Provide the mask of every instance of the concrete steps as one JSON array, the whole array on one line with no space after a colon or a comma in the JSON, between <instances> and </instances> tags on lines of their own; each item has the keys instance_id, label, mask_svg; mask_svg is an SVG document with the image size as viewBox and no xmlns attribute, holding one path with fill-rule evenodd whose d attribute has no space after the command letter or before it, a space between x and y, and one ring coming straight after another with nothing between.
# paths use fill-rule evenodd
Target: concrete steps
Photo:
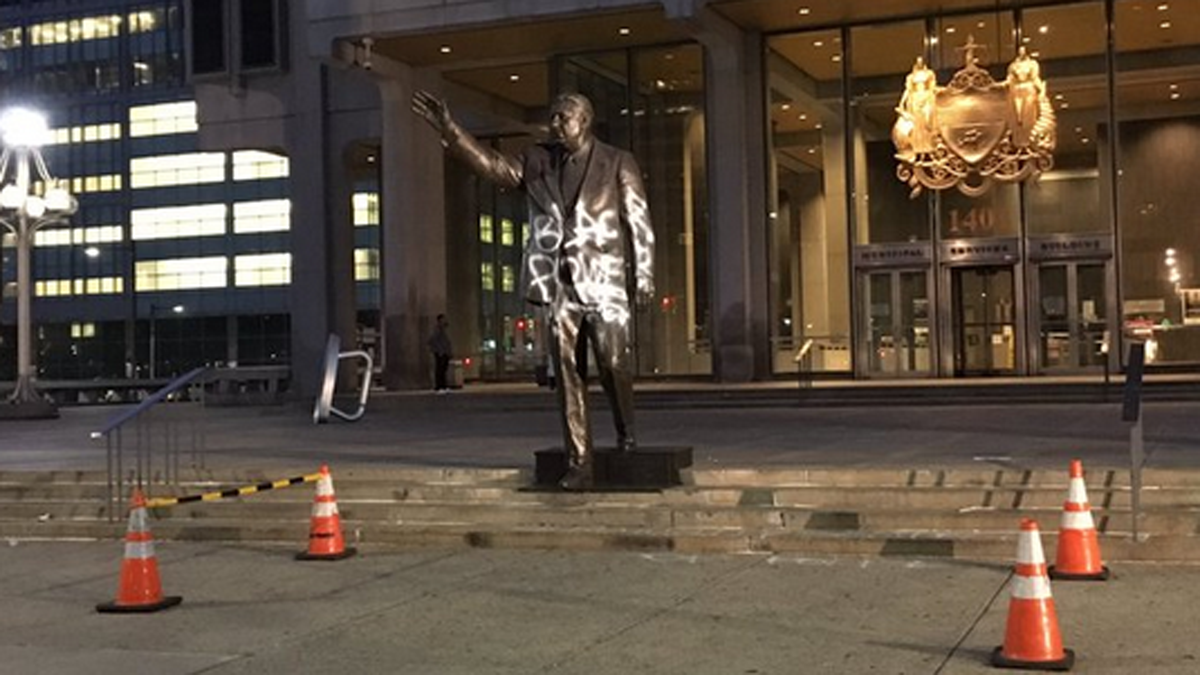
<instances>
[{"instance_id":1,"label":"concrete steps","mask_svg":"<svg viewBox=\"0 0 1200 675\"><path fill-rule=\"evenodd\" d=\"M1065 472L956 469L922 470L754 468L698 469L687 473L688 485L659 491L571 494L530 488L531 472L517 469L412 468L335 471L335 486L347 540L371 547L444 547L485 546L518 548L670 550L680 552L764 552L824 554L943 556L1008 561L1014 555L1017 525L1023 516L1037 519L1051 553L1067 485ZM1200 560L1200 470L1146 471L1140 542L1133 542L1128 471L1089 470L1088 489L1106 560ZM0 473L0 538L121 538L125 528L123 513L109 521L106 474L92 472ZM313 491L309 484L237 498L152 509L152 529L156 539L278 542L306 546ZM196 494L282 478L249 471L186 471L176 486L151 485L148 491L156 497Z\"/></svg>"}]
</instances>

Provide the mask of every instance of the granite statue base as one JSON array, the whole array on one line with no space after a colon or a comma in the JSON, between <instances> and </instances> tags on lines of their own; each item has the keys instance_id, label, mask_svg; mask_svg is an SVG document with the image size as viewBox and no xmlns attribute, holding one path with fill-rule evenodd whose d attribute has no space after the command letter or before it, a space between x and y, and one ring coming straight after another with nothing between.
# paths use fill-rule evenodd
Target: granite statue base
<instances>
[{"instance_id":1,"label":"granite statue base","mask_svg":"<svg viewBox=\"0 0 1200 675\"><path fill-rule=\"evenodd\" d=\"M594 467L595 489L606 491L627 489L638 490L659 489L682 485L681 470L691 467L693 460L691 447L677 446L640 446L631 452L620 452L613 448L596 448L594 452ZM566 452L560 448L535 451L535 485L540 488L557 488L559 482L567 471L568 461Z\"/></svg>"}]
</instances>

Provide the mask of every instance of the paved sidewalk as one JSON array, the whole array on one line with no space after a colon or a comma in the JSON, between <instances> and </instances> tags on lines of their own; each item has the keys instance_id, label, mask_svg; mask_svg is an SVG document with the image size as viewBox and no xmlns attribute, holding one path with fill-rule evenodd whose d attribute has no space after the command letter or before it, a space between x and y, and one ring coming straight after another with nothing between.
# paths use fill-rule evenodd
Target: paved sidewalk
<instances>
[{"instance_id":1,"label":"paved sidewalk","mask_svg":"<svg viewBox=\"0 0 1200 675\"><path fill-rule=\"evenodd\" d=\"M914 468L981 465L1020 468L1063 468L1071 457L1082 457L1089 467L1129 468L1129 426L1120 420L1120 403L971 406L808 407L686 406L642 409L638 411L638 437L642 445L692 445L697 466L776 466L791 465ZM561 445L560 430L551 393L534 390L483 389L440 396L427 393L375 394L362 421L312 425L310 407L297 405L251 408L202 408L193 404L167 404L158 418L174 420L186 432L194 427L204 435L208 467L310 468L320 461L343 467L406 465L530 467L534 450ZM126 407L65 407L59 420L8 422L0 426L0 470L104 469L104 443L88 437ZM1151 467L1200 467L1200 415L1195 402L1144 404L1144 432ZM614 437L605 404L597 402L593 424L598 444L611 443ZM126 448L134 447L135 429L125 431ZM157 449L162 440L150 437Z\"/></svg>"},{"instance_id":2,"label":"paved sidewalk","mask_svg":"<svg viewBox=\"0 0 1200 675\"><path fill-rule=\"evenodd\" d=\"M691 557L668 554L532 552L485 550L403 553L370 551L338 563L301 563L281 549L160 542L157 548L165 593L185 597L181 606L153 615L99 615L92 608L115 597L122 546L104 543L15 543L0 547L0 670L7 675L126 675L130 673L233 675L290 675L301 673L525 675L784 674L977 674L997 672L987 664L991 650L1002 642L1009 601L1008 566L948 561L828 559L760 555ZM1064 644L1077 652L1076 672L1097 674L1184 675L1200 670L1193 611L1200 598L1200 566L1122 565L1109 583L1053 583Z\"/></svg>"}]
</instances>

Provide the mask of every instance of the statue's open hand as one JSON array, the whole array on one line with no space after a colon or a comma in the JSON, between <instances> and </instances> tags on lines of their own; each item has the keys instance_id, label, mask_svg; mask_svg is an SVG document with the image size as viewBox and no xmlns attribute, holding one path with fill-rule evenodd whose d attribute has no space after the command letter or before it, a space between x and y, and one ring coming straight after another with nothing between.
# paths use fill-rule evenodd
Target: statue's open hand
<instances>
[{"instance_id":1,"label":"statue's open hand","mask_svg":"<svg viewBox=\"0 0 1200 675\"><path fill-rule=\"evenodd\" d=\"M424 119L440 133L444 133L451 124L452 120L448 107L443 100L424 90L416 90L412 99L412 110Z\"/></svg>"}]
</instances>

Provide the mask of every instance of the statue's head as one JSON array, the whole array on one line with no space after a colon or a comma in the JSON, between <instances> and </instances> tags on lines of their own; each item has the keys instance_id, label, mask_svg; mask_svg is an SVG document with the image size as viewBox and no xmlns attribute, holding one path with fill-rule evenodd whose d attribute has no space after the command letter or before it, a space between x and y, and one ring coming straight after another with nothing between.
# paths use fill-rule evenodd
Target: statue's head
<instances>
[{"instance_id":1,"label":"statue's head","mask_svg":"<svg viewBox=\"0 0 1200 675\"><path fill-rule=\"evenodd\" d=\"M556 97L550 109L550 129L553 139L562 143L572 152L580 148L591 136L594 117L594 110L590 101L583 95L576 93L564 93Z\"/></svg>"}]
</instances>

